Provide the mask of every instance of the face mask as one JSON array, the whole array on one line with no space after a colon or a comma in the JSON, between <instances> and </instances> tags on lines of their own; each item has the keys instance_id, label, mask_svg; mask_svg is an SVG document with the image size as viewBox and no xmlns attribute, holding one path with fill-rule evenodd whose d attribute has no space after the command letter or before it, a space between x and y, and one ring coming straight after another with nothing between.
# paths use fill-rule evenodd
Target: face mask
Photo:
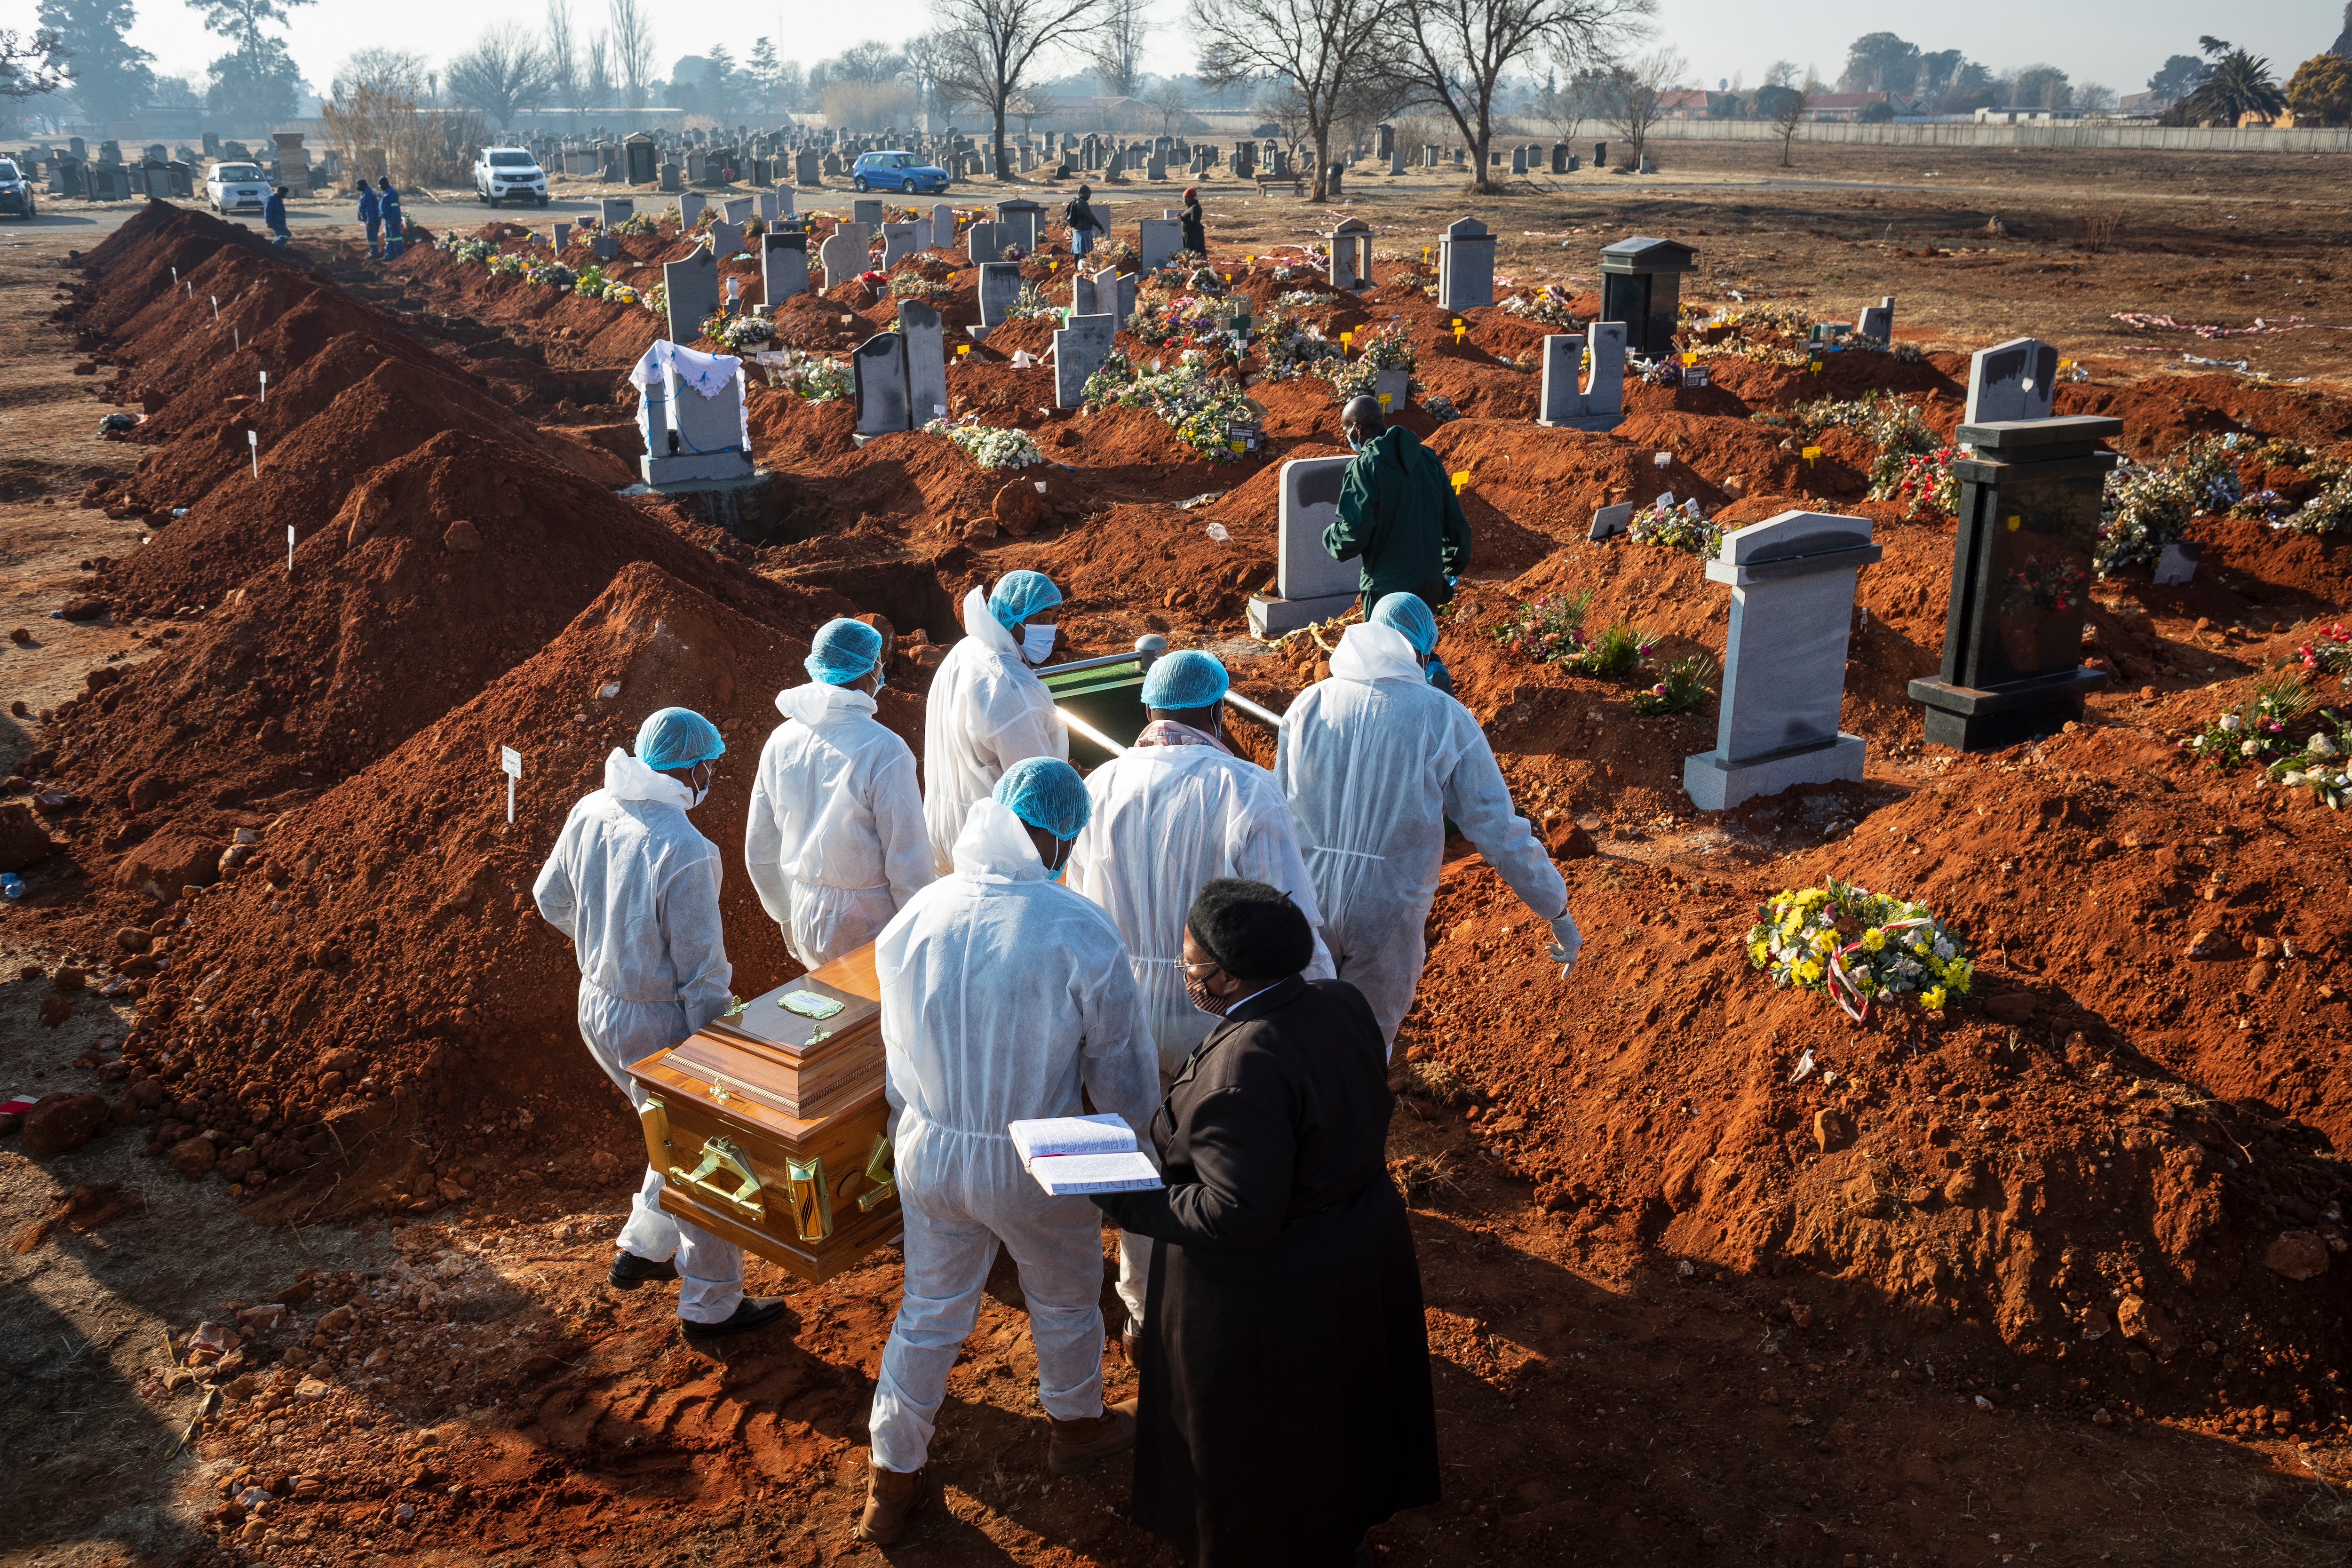
<instances>
[{"instance_id":1,"label":"face mask","mask_svg":"<svg viewBox=\"0 0 2352 1568\"><path fill-rule=\"evenodd\" d=\"M1234 1003L1234 998L1213 995L1206 987L1205 982L1188 973L1184 981L1186 994L1193 1005L1203 1013L1221 1017L1225 1016Z\"/></svg>"},{"instance_id":2,"label":"face mask","mask_svg":"<svg viewBox=\"0 0 2352 1568\"><path fill-rule=\"evenodd\" d=\"M1043 664L1051 654L1056 639L1057 631L1055 626L1028 626L1024 628L1022 648L1024 658L1032 664Z\"/></svg>"},{"instance_id":3,"label":"face mask","mask_svg":"<svg viewBox=\"0 0 2352 1568\"><path fill-rule=\"evenodd\" d=\"M1346 433L1346 439L1351 450L1360 451L1361 447L1360 440L1352 433Z\"/></svg>"}]
</instances>

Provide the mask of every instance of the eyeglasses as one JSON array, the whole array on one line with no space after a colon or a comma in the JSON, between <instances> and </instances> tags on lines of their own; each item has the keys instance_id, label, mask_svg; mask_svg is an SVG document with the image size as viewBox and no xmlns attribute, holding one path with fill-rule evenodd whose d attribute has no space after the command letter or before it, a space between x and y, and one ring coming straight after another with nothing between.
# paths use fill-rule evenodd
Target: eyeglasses
<instances>
[{"instance_id":1,"label":"eyeglasses","mask_svg":"<svg viewBox=\"0 0 2352 1568\"><path fill-rule=\"evenodd\" d=\"M1199 977L1205 973L1217 971L1221 966L1214 961L1205 961L1201 963L1184 963L1181 966L1188 976Z\"/></svg>"}]
</instances>

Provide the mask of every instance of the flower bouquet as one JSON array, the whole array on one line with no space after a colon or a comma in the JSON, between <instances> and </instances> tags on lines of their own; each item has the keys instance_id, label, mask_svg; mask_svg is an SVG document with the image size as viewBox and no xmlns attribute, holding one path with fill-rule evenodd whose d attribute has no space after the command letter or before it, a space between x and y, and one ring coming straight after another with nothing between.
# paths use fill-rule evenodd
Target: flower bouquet
<instances>
[{"instance_id":1,"label":"flower bouquet","mask_svg":"<svg viewBox=\"0 0 2352 1568\"><path fill-rule=\"evenodd\" d=\"M1017 428L992 426L972 422L951 424L936 418L923 426L926 432L945 437L965 451L981 468L1017 469L1045 461L1030 433Z\"/></svg>"},{"instance_id":2,"label":"flower bouquet","mask_svg":"<svg viewBox=\"0 0 2352 1568\"><path fill-rule=\"evenodd\" d=\"M1634 694L1632 704L1637 715L1660 716L1685 712L1699 707L1715 689L1712 683L1720 674L1714 661L1705 654L1686 656L1669 665L1661 681Z\"/></svg>"},{"instance_id":3,"label":"flower bouquet","mask_svg":"<svg viewBox=\"0 0 2352 1568\"><path fill-rule=\"evenodd\" d=\"M2252 696L2237 709L2223 712L2192 740L2178 742L2199 759L2225 772L2248 765L2268 768L2294 751L2287 732L2310 708L2309 695L2298 670L2287 667L2257 679Z\"/></svg>"},{"instance_id":4,"label":"flower bouquet","mask_svg":"<svg viewBox=\"0 0 2352 1568\"><path fill-rule=\"evenodd\" d=\"M1951 998L1969 993L1975 971L1965 947L1924 905L1832 879L1822 887L1783 891L1759 911L1759 922L1748 932L1747 946L1752 966L1769 972L1776 986L1792 986L1826 994L1855 1023L1865 1022L1874 1001L1915 994L1925 1011L1940 1011Z\"/></svg>"}]
</instances>

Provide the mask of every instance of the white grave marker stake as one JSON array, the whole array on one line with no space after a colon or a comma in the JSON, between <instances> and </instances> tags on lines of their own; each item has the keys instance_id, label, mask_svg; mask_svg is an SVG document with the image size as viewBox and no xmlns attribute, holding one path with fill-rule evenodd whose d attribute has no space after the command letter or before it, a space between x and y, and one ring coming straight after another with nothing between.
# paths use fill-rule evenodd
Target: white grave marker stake
<instances>
[{"instance_id":1,"label":"white grave marker stake","mask_svg":"<svg viewBox=\"0 0 2352 1568\"><path fill-rule=\"evenodd\" d=\"M289 571L290 576L294 564L294 554L296 541L296 525L288 525L287 530L287 540L289 557Z\"/></svg>"},{"instance_id":2,"label":"white grave marker stake","mask_svg":"<svg viewBox=\"0 0 2352 1568\"><path fill-rule=\"evenodd\" d=\"M252 468L253 475L257 480L258 473L257 452L257 433L250 428L247 430L248 443L252 455Z\"/></svg>"},{"instance_id":3,"label":"white grave marker stake","mask_svg":"<svg viewBox=\"0 0 2352 1568\"><path fill-rule=\"evenodd\" d=\"M260 392L260 402L266 405L267 393L267 370L259 372Z\"/></svg>"},{"instance_id":4,"label":"white grave marker stake","mask_svg":"<svg viewBox=\"0 0 2352 1568\"><path fill-rule=\"evenodd\" d=\"M171 269L173 278L173 283L174 287L179 285L179 277L176 266L173 266Z\"/></svg>"},{"instance_id":5,"label":"white grave marker stake","mask_svg":"<svg viewBox=\"0 0 2352 1568\"><path fill-rule=\"evenodd\" d=\"M211 303L214 324L217 325L218 316L217 295L212 295L208 297Z\"/></svg>"},{"instance_id":6,"label":"white grave marker stake","mask_svg":"<svg viewBox=\"0 0 2352 1568\"><path fill-rule=\"evenodd\" d=\"M508 776L508 821L510 826L515 818L515 786L522 773L522 755L511 746L501 746L501 769Z\"/></svg>"},{"instance_id":7,"label":"white grave marker stake","mask_svg":"<svg viewBox=\"0 0 2352 1568\"><path fill-rule=\"evenodd\" d=\"M234 325L232 329L233 336L233 350L241 351L241 329Z\"/></svg>"}]
</instances>

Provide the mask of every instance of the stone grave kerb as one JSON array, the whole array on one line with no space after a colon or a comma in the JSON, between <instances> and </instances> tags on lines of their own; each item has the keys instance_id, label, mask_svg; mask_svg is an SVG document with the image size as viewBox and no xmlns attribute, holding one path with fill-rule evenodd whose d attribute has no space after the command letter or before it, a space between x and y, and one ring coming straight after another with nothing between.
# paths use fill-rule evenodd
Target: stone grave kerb
<instances>
[{"instance_id":1,"label":"stone grave kerb","mask_svg":"<svg viewBox=\"0 0 2352 1568\"><path fill-rule=\"evenodd\" d=\"M1867 519L1793 510L1724 534L1718 558L1706 563L1706 577L1732 586L1732 607L1720 689L1717 744L1713 751L1686 757L1684 783L1697 809L1717 811L1801 784L1863 779L1865 742L1838 727L1858 570L1882 558Z\"/></svg>"}]
</instances>

